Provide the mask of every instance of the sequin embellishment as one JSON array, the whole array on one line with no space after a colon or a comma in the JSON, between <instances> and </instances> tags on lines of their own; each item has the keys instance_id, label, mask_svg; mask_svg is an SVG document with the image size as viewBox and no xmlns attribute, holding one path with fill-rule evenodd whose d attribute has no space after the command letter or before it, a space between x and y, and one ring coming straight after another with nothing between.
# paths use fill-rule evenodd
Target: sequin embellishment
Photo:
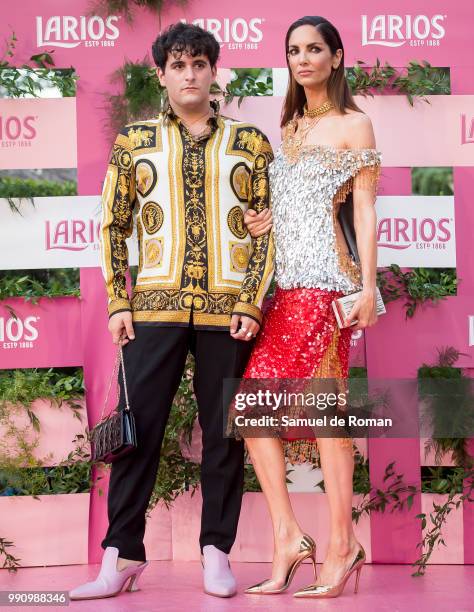
<instances>
[{"instance_id":1,"label":"sequin embellishment","mask_svg":"<svg viewBox=\"0 0 474 612\"><path fill-rule=\"evenodd\" d=\"M360 272L355 264L344 259L336 240L336 230L335 207L340 204L354 188L371 189L375 199L380 172L381 154L374 149L338 149L328 145L305 145L301 147L297 159L286 157L291 145L291 138L285 138L269 168L276 251L276 281L281 288L309 287L340 291L346 294L361 289Z\"/></svg>"}]
</instances>

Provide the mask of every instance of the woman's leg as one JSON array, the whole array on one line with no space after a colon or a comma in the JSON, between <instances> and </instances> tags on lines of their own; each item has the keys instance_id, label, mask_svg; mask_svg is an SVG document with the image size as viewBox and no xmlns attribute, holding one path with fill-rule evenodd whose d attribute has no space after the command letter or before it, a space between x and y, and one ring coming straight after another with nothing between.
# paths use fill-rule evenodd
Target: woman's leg
<instances>
[{"instance_id":1,"label":"woman's leg","mask_svg":"<svg viewBox=\"0 0 474 612\"><path fill-rule=\"evenodd\" d=\"M339 582L358 551L359 546L353 530L352 517L353 476L354 464L352 445L343 445L341 438L318 438L318 446L320 454L321 464L330 513L330 536L327 554L319 574L317 584L335 584Z\"/></svg>"},{"instance_id":2,"label":"woman's leg","mask_svg":"<svg viewBox=\"0 0 474 612\"><path fill-rule=\"evenodd\" d=\"M296 520L290 501L286 483L286 467L282 444L279 438L246 438L246 444L269 509L272 521L274 540L274 553L271 580L262 588L270 590L281 587L285 581L288 568L298 553L303 533Z\"/></svg>"}]
</instances>

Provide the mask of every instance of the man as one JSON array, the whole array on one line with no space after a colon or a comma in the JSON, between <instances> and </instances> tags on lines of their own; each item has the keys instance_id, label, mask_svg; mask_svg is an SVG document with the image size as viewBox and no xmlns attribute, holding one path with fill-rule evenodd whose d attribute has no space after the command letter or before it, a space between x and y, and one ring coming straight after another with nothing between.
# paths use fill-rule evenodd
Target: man
<instances>
[{"instance_id":1,"label":"man","mask_svg":"<svg viewBox=\"0 0 474 612\"><path fill-rule=\"evenodd\" d=\"M129 579L134 585L146 565L144 544L145 514L155 482L161 445L172 402L183 373L189 349L195 356L194 386L203 436L201 487L203 501L200 540L206 593L227 597L236 593L235 581L227 557L235 538L243 490L243 442L223 437L223 379L241 377L262 318L260 307L273 275L273 247L268 233L252 240L244 224L244 214L250 207L258 213L267 208L269 197L267 168L273 154L267 138L254 126L220 116L217 107L209 102L209 89L215 78L220 46L211 34L196 26L179 23L158 37L152 48L160 82L167 90L170 107L156 118L127 125L117 137L103 187L103 212L101 230L101 258L109 298L110 330L114 342L123 344L128 393L137 428L138 449L112 465L108 497L109 528L101 546L106 549L98 579L71 591L72 599L117 595ZM127 293L125 275L128 265L127 239L131 234L135 210L139 245L139 270L131 301Z\"/></svg>"}]
</instances>

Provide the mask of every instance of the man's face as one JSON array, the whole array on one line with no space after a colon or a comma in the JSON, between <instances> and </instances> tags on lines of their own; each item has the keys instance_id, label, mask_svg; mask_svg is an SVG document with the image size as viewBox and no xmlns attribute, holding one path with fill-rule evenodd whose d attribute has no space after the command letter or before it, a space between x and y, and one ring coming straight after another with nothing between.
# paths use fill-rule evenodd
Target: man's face
<instances>
[{"instance_id":1,"label":"man's face","mask_svg":"<svg viewBox=\"0 0 474 612\"><path fill-rule=\"evenodd\" d=\"M200 106L205 101L209 101L209 90L212 83L216 77L216 68L211 68L208 58L203 55L192 56L185 52L181 54L174 52L169 52L164 72L158 67L157 72L161 85L166 87L171 105L174 103L180 106L191 108Z\"/></svg>"}]
</instances>

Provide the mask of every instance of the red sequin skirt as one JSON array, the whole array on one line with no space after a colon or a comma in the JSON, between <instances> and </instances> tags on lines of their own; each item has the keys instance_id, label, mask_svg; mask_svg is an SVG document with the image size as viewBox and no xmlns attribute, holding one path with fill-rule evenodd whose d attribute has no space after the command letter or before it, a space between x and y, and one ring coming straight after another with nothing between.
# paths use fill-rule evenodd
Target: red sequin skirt
<instances>
[{"instance_id":1,"label":"red sequin skirt","mask_svg":"<svg viewBox=\"0 0 474 612\"><path fill-rule=\"evenodd\" d=\"M331 304L333 300L343 295L343 293L316 288L305 288L283 289L278 287L265 312L263 324L244 374L243 379L299 379L322 378L347 379L348 375L349 352L352 329L348 328L340 329L337 324ZM309 461L318 462L317 441L313 439L284 439L285 454L291 463ZM341 443L352 446L352 441L347 438L341 438Z\"/></svg>"}]
</instances>

